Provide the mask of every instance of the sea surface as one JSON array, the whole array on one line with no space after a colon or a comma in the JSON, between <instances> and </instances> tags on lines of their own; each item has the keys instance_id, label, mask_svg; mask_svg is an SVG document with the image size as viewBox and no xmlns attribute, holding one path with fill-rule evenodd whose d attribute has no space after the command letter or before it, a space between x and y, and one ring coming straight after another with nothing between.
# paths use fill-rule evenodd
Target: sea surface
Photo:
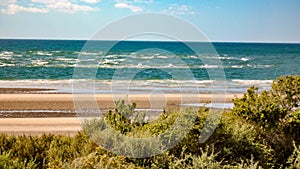
<instances>
[{"instance_id":1,"label":"sea surface","mask_svg":"<svg viewBox=\"0 0 300 169\"><path fill-rule=\"evenodd\" d=\"M283 75L300 74L300 44L260 43L197 43L138 41L99 41L69 40L9 40L1 39L0 44L0 87L21 87L54 88L58 92L73 92L84 93L88 92L103 93L146 93L156 91L167 93L189 92L212 93L216 92L237 93L243 92L251 85L259 86L263 90L270 88L272 81ZM74 86L74 79L77 83ZM192 49L200 49L196 51Z\"/></svg>"}]
</instances>

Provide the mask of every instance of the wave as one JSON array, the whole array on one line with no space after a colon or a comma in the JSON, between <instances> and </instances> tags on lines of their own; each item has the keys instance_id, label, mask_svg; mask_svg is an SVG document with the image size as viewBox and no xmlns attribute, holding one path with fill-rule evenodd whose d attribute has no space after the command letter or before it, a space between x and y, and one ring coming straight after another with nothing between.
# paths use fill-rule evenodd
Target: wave
<instances>
[{"instance_id":1,"label":"wave","mask_svg":"<svg viewBox=\"0 0 300 169\"><path fill-rule=\"evenodd\" d=\"M75 62L79 60L80 59L75 58L77 59L71 58L55 58L54 60L68 62Z\"/></svg>"},{"instance_id":2,"label":"wave","mask_svg":"<svg viewBox=\"0 0 300 169\"><path fill-rule=\"evenodd\" d=\"M229 57L225 56L227 57L218 56L214 57L216 56L208 56L204 58L213 59L226 60L241 60L239 58L231 57Z\"/></svg>"},{"instance_id":3,"label":"wave","mask_svg":"<svg viewBox=\"0 0 300 169\"><path fill-rule=\"evenodd\" d=\"M157 58L164 59L168 58L168 56L160 55L158 55Z\"/></svg>"},{"instance_id":4,"label":"wave","mask_svg":"<svg viewBox=\"0 0 300 169\"><path fill-rule=\"evenodd\" d=\"M186 80L166 79L162 80L158 79L142 80L136 80L132 81L131 79L125 80L116 80L112 79L108 80L90 79L65 79L61 80L53 79L52 80L48 79L28 79L24 80L0 80L0 85L9 84L7 85L18 84L69 84L73 82L71 81L82 82L87 82L92 83L90 82L109 84L116 82L119 82L120 84L128 82L129 83L135 82L139 84L144 81L144 82L151 83L177 83L181 84L185 83L189 84L209 84L213 83L220 84L222 83L220 81L212 80ZM251 84L255 83L266 84L270 84L274 81L272 80L257 80L237 79L233 79L231 80L227 80L228 83L232 82L238 84Z\"/></svg>"},{"instance_id":5,"label":"wave","mask_svg":"<svg viewBox=\"0 0 300 169\"><path fill-rule=\"evenodd\" d=\"M242 93L246 91L249 86L254 85L267 89L271 87L272 80L238 80L240 79L224 81L206 80L163 80L118 80L104 80L82 79L69 80L0 80L0 87L9 88L45 88L56 89L52 92L73 93L71 92L80 93L114 93L151 93L151 91L158 90L162 91L164 93L188 93L195 94L195 92L206 93L216 93L220 92L235 93Z\"/></svg>"},{"instance_id":6,"label":"wave","mask_svg":"<svg viewBox=\"0 0 300 169\"><path fill-rule=\"evenodd\" d=\"M97 52L80 52L79 55L88 56L92 56L101 55L104 53L101 51Z\"/></svg>"},{"instance_id":7,"label":"wave","mask_svg":"<svg viewBox=\"0 0 300 169\"><path fill-rule=\"evenodd\" d=\"M14 53L9 51L4 51L0 53L0 59L5 60L11 60Z\"/></svg>"},{"instance_id":8,"label":"wave","mask_svg":"<svg viewBox=\"0 0 300 169\"><path fill-rule=\"evenodd\" d=\"M33 66L43 66L48 64L50 62L43 60L32 60L31 63Z\"/></svg>"},{"instance_id":9,"label":"wave","mask_svg":"<svg viewBox=\"0 0 300 169\"><path fill-rule=\"evenodd\" d=\"M15 53L8 51L3 51L0 53L0 57L3 56L11 56Z\"/></svg>"},{"instance_id":10,"label":"wave","mask_svg":"<svg viewBox=\"0 0 300 169\"><path fill-rule=\"evenodd\" d=\"M221 68L224 66L218 65L210 65L206 64L202 66L199 66L199 68Z\"/></svg>"},{"instance_id":11,"label":"wave","mask_svg":"<svg viewBox=\"0 0 300 169\"><path fill-rule=\"evenodd\" d=\"M47 52L43 51L38 51L34 54L44 56L52 56L52 53Z\"/></svg>"},{"instance_id":12,"label":"wave","mask_svg":"<svg viewBox=\"0 0 300 169\"><path fill-rule=\"evenodd\" d=\"M0 62L0 67L12 67L17 66L15 64L11 64L5 63Z\"/></svg>"},{"instance_id":13,"label":"wave","mask_svg":"<svg viewBox=\"0 0 300 169\"><path fill-rule=\"evenodd\" d=\"M244 80L238 79L235 79L231 80L231 81L238 84L270 84L274 81L272 80Z\"/></svg>"},{"instance_id":14,"label":"wave","mask_svg":"<svg viewBox=\"0 0 300 169\"><path fill-rule=\"evenodd\" d=\"M243 61L247 61L251 59L247 58L244 57L240 59Z\"/></svg>"},{"instance_id":15,"label":"wave","mask_svg":"<svg viewBox=\"0 0 300 169\"><path fill-rule=\"evenodd\" d=\"M50 67L54 68L65 67L70 67L74 68L78 67L83 68L110 68L114 69L135 68L141 68L146 69L150 68L157 69L171 68L178 69L190 69L188 68L195 69L237 69L250 68L254 69L259 68L270 68L276 65L253 65L249 64L245 65L211 65L207 64L203 65L188 65L184 64L160 63L149 64L141 62L137 63L131 62L124 63L124 59L117 59L113 60L105 59L99 63L94 59L85 59L85 60L62 58L57 58L52 60L51 59L47 60L40 59L34 60L29 61L29 60L21 62L16 63L16 62L12 63L10 59L2 59L2 61L0 64L1 67L12 67L16 66L23 67ZM8 60L8 62L3 61L4 60Z\"/></svg>"}]
</instances>

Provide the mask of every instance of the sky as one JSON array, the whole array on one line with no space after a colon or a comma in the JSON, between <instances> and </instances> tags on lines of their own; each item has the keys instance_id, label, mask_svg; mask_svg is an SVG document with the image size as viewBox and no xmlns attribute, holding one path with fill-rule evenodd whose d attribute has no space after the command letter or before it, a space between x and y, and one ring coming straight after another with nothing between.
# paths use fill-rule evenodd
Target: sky
<instances>
[{"instance_id":1,"label":"sky","mask_svg":"<svg viewBox=\"0 0 300 169\"><path fill-rule=\"evenodd\" d=\"M235 42L293 42L300 43L300 0L175 0L74 0L0 0L0 38L43 39L90 39L94 33L106 25L119 19L130 15L151 12L163 13L176 16L184 19L194 25L204 33L210 41Z\"/></svg>"}]
</instances>

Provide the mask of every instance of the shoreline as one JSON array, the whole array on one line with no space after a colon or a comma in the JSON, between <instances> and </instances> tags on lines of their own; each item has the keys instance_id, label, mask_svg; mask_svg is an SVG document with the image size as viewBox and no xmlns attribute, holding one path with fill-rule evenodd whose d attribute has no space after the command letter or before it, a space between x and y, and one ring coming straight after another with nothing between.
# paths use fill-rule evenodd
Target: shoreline
<instances>
[{"instance_id":1,"label":"shoreline","mask_svg":"<svg viewBox=\"0 0 300 169\"><path fill-rule=\"evenodd\" d=\"M19 88L15 90L16 92L9 92L14 91L13 87L8 90L2 88L0 91L6 91L0 94L0 133L20 135L24 134L29 135L40 135L46 133L68 135L75 135L81 128L78 117L82 115L76 114L74 103L74 95L77 100L77 104L84 103L86 97L90 99L92 95L82 94L48 93L41 93L42 89L23 90ZM178 94L130 94L125 96L129 99L131 103L136 103L138 108L142 111L146 110L150 111L151 110L167 108L179 108L182 103L204 103L210 100L213 95L217 102L219 97L224 97L224 95L200 94L193 95L189 94L184 95ZM121 98L125 95L118 94L114 95L110 94L97 94L95 95L99 108L104 112L114 108L113 98ZM226 103L230 103L235 96L239 97L243 94L226 94ZM160 107L162 103L164 107ZM94 117L98 117L96 113Z\"/></svg>"},{"instance_id":2,"label":"shoreline","mask_svg":"<svg viewBox=\"0 0 300 169\"><path fill-rule=\"evenodd\" d=\"M98 105L100 109L109 109L114 108L114 101L121 100L117 98L127 98L132 103L136 103L138 108L151 108L151 103L159 101L166 102L165 106L177 106L183 103L204 103L213 99L215 103L231 103L233 98L242 96L242 94L130 94L126 95L122 94L73 94L52 94L35 94L31 93L21 94L20 93L16 94L0 94L0 110L75 110L74 99L79 102L85 101L95 97L97 101Z\"/></svg>"},{"instance_id":3,"label":"shoreline","mask_svg":"<svg viewBox=\"0 0 300 169\"><path fill-rule=\"evenodd\" d=\"M82 103L85 102L91 104L91 99L93 102L96 97L97 105L96 109L105 110L114 109L114 101L121 100L126 100L130 103L136 103L138 109L158 109L180 107L180 105L186 105L198 103L206 103L210 101L217 103L232 103L232 99L243 96L240 94L206 94L202 93L198 94L180 94L172 93L174 94L166 93L168 94L158 93L154 94L150 93L140 94L77 94L67 93L54 93L55 89L29 88L0 88L0 118L36 118L59 117L76 117L76 109L82 108ZM88 109L91 107L85 107ZM50 93L46 92L50 91Z\"/></svg>"}]
</instances>

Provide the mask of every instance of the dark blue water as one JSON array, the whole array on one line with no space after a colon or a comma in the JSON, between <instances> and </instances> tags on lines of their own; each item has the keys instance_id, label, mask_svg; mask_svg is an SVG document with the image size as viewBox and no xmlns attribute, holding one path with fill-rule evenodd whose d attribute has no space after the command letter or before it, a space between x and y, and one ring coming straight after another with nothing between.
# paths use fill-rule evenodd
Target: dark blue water
<instances>
[{"instance_id":1,"label":"dark blue water","mask_svg":"<svg viewBox=\"0 0 300 169\"><path fill-rule=\"evenodd\" d=\"M111 80L116 71L121 69L128 74L135 74L130 78L138 80L163 80L168 79L187 80L184 75L174 77L168 72L172 72L179 75L183 69L190 69L193 75L196 80L209 80L208 69L224 69L226 80L273 80L282 75L300 74L300 44L280 44L258 43L213 43L212 45L216 50L216 54L208 53L205 51L199 56L184 43L174 42L140 42L130 41L117 43L113 48L109 48L113 42L93 42L94 46L88 46L82 51L86 41L48 40L0 40L0 80L35 80L39 79L50 80L64 80L73 78L74 68L89 70L97 69L96 80ZM204 62L203 59L212 59L219 60L221 64L215 64L208 62Z\"/></svg>"}]
</instances>

